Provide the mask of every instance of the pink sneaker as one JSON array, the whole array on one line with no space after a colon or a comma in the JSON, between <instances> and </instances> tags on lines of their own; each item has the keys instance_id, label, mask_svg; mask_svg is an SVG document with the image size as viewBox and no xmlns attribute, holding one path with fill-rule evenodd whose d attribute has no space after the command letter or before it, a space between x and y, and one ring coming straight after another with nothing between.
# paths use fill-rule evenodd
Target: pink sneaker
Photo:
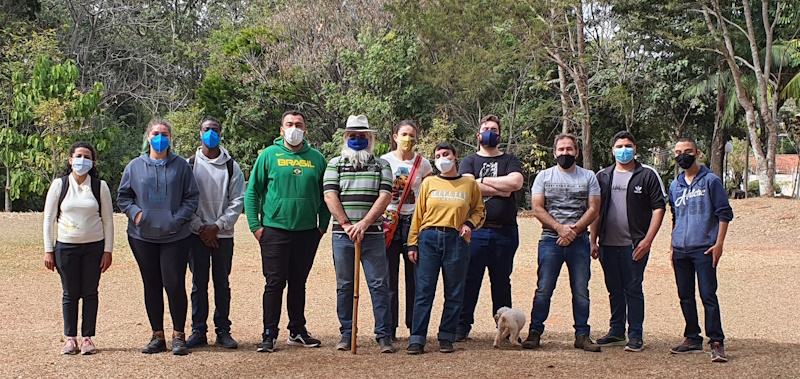
<instances>
[{"instance_id":1,"label":"pink sneaker","mask_svg":"<svg viewBox=\"0 0 800 379\"><path fill-rule=\"evenodd\" d=\"M81 348L81 354L84 355L91 355L97 353L97 350L90 337L83 337Z\"/></svg>"},{"instance_id":2,"label":"pink sneaker","mask_svg":"<svg viewBox=\"0 0 800 379\"><path fill-rule=\"evenodd\" d=\"M62 347L61 354L64 355L74 355L78 353L80 351L77 345L77 339L74 337L68 337L65 342L64 346Z\"/></svg>"}]
</instances>

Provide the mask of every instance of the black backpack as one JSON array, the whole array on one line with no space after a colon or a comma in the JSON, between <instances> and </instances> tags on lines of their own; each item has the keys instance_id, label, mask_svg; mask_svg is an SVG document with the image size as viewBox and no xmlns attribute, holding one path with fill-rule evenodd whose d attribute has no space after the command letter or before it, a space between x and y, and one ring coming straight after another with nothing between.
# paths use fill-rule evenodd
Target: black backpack
<instances>
[{"instance_id":1,"label":"black backpack","mask_svg":"<svg viewBox=\"0 0 800 379\"><path fill-rule=\"evenodd\" d=\"M230 160L226 161L226 166L228 174L229 182L230 183L232 179L234 168L233 163L233 159L228 159ZM196 155L192 155L188 160L188 162L192 170L193 172L195 163Z\"/></svg>"},{"instance_id":2,"label":"black backpack","mask_svg":"<svg viewBox=\"0 0 800 379\"><path fill-rule=\"evenodd\" d=\"M101 182L99 178L91 177L90 175L91 185L91 189L94 196L98 204L98 213L102 216L102 211L101 213L102 206L100 198L100 192ZM62 187L58 203L56 219L57 221L60 216L61 212L61 205L67 194L69 187L69 175L60 178L62 183Z\"/></svg>"}]
</instances>

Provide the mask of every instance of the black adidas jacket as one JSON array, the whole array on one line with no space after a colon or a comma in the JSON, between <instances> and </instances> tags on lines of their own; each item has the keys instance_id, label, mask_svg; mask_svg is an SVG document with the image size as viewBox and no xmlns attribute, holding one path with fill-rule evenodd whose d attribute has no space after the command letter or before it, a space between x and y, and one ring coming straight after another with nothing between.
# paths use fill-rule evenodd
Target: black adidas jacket
<instances>
[{"instance_id":1,"label":"black adidas jacket","mask_svg":"<svg viewBox=\"0 0 800 379\"><path fill-rule=\"evenodd\" d=\"M646 236L654 210L666 208L666 196L662 182L657 172L652 168L642 164L637 161L627 188L627 212L630 234L633 246L637 246L640 241ZM598 235L601 246L605 235L605 222L608 212L611 195L611 187L615 170L615 164L598 172L597 177L601 190L600 229Z\"/></svg>"}]
</instances>

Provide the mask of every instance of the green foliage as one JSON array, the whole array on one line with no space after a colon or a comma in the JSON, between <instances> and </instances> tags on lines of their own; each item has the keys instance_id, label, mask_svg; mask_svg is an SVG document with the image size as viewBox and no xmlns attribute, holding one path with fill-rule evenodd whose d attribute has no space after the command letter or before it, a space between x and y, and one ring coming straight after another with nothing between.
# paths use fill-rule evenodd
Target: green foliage
<instances>
[{"instance_id":1,"label":"green foliage","mask_svg":"<svg viewBox=\"0 0 800 379\"><path fill-rule=\"evenodd\" d=\"M27 79L22 71L17 71L14 75L14 95L12 103L11 119L13 127L7 127L3 132L3 138L11 143L1 147L0 153L6 166L12 168L12 188L9 199L27 198L28 194L42 195L48 187L50 182L59 175L59 169L66 157L67 149L71 143L71 135L87 129L83 127L85 120L97 112L103 88L102 83L96 83L90 91L83 93L75 86L80 73L71 61L53 65L47 56L38 56L32 75Z\"/></svg>"},{"instance_id":2,"label":"green foliage","mask_svg":"<svg viewBox=\"0 0 800 379\"><path fill-rule=\"evenodd\" d=\"M416 147L416 152L432 161L434 160L434 149L437 144L441 142L450 142L455 146L458 151L460 158L472 153L474 150L468 152L458 148L460 144L454 143L456 127L450 120L446 114L442 114L432 120L432 126L419 138Z\"/></svg>"},{"instance_id":3,"label":"green foliage","mask_svg":"<svg viewBox=\"0 0 800 379\"><path fill-rule=\"evenodd\" d=\"M760 188L759 181L750 181L747 186L747 190L749 193L758 194L760 193ZM775 185L775 193L780 194L782 190L782 188L780 184L776 182Z\"/></svg>"},{"instance_id":4,"label":"green foliage","mask_svg":"<svg viewBox=\"0 0 800 379\"><path fill-rule=\"evenodd\" d=\"M167 115L166 120L172 125L172 134L170 144L171 151L185 158L194 154L197 148L201 144L200 137L200 122L204 117L203 109L196 106L192 106L184 110L173 112Z\"/></svg>"},{"instance_id":5,"label":"green foliage","mask_svg":"<svg viewBox=\"0 0 800 379\"><path fill-rule=\"evenodd\" d=\"M434 106L431 89L418 79L419 69L419 40L410 33L399 33L393 30L385 30L378 33L370 29L364 29L358 36L358 50L344 50L338 54L337 59L344 72L341 82L329 81L323 84L322 95L327 98L326 108L343 115L366 114L370 120L370 125L385 132L390 131L394 123L404 119L427 119Z\"/></svg>"}]
</instances>

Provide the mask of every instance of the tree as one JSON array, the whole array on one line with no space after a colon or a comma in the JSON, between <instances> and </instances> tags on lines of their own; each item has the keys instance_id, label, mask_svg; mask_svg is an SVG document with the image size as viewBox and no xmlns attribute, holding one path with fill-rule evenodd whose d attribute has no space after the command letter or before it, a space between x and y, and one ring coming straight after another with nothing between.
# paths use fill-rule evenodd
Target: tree
<instances>
[{"instance_id":1,"label":"tree","mask_svg":"<svg viewBox=\"0 0 800 379\"><path fill-rule=\"evenodd\" d=\"M782 21L782 12L793 9L789 2L775 2L771 6L769 1L762 1L760 9L753 9L749 0L742 0L740 9L734 9L727 3L722 4L717 0L699 2L689 9L701 13L708 31L716 43L710 47L724 58L731 72L739 104L745 109L745 118L758 169L761 196L774 197L775 189L774 181L776 152L778 137L778 101L784 79L780 69L776 72L773 66L775 39L781 37L779 21ZM744 72L752 72L756 80L756 102L749 96L743 81ZM740 33L746 37L748 49L743 51L735 49L733 33ZM761 144L760 129L767 133L766 147ZM794 24L789 27L797 33L797 18L790 16L790 22ZM799 4L793 4L795 10ZM756 21L762 21L757 27Z\"/></svg>"},{"instance_id":2,"label":"tree","mask_svg":"<svg viewBox=\"0 0 800 379\"><path fill-rule=\"evenodd\" d=\"M102 83L96 83L90 91L83 93L76 88L79 73L77 67L69 60L61 64L52 64L48 57L39 56L30 79L20 72L15 73L13 107L11 114L12 126L2 133L11 148L21 149L20 154L12 153L3 153L7 168L14 168L10 172L13 192L10 188L8 196L11 199L26 197L28 193L43 194L51 181L58 176L59 164L65 159L64 154L71 135L88 130L85 120L97 112L103 88Z\"/></svg>"}]
</instances>

